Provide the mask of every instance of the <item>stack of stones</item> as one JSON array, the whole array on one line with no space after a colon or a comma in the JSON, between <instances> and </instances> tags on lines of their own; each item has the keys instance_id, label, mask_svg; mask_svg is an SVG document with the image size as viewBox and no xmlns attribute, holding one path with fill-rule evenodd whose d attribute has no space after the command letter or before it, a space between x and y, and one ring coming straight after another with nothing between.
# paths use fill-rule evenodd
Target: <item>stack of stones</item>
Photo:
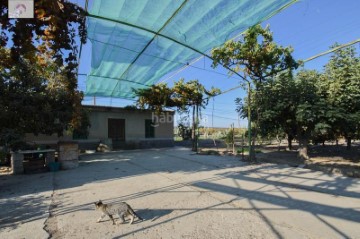
<instances>
[{"instance_id":1,"label":"stack of stones","mask_svg":"<svg viewBox=\"0 0 360 239\"><path fill-rule=\"evenodd\" d=\"M73 141L68 141L64 142L59 142L59 150L58 161L60 164L61 169L70 169L78 167L79 161L78 163L79 154L79 150L78 143Z\"/></svg>"}]
</instances>

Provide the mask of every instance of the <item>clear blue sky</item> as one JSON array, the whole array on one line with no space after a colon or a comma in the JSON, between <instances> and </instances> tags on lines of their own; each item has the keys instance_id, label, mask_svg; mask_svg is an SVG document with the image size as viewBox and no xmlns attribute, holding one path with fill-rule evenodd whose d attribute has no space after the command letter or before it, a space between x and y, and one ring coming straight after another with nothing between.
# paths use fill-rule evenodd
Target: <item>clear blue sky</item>
<instances>
[{"instance_id":1,"label":"clear blue sky","mask_svg":"<svg viewBox=\"0 0 360 239\"><path fill-rule=\"evenodd\" d=\"M285 46L292 46L294 49L294 57L297 59L305 59L322 52L328 50L330 46L336 42L343 44L360 38L360 0L303 0L296 3L263 23L264 26L270 23L270 28L274 35L274 40L279 44ZM213 69L209 60L203 58L191 66L175 74L171 73L160 80L171 84L181 78L188 80L197 79L208 88L212 86L217 87L224 91L233 87L238 86L240 81L236 77L228 78L226 70L221 68ZM208 106L203 112L204 119L203 122L206 126L223 127L229 127L232 122L238 127L245 127L247 121L242 119L238 121L234 100L237 97L244 97L246 93L243 89L238 89L225 94L221 95L210 101ZM91 44L90 42L83 47L79 73L90 73L91 55ZM328 55L304 64L306 69L316 69L321 71L328 59ZM131 104L134 102L117 99L108 99L97 99L96 104L103 105L122 106ZM85 91L85 76L79 76L79 88ZM89 97L84 100L84 104L92 104L94 99ZM85 0L71 0L83 7Z\"/></svg>"}]
</instances>

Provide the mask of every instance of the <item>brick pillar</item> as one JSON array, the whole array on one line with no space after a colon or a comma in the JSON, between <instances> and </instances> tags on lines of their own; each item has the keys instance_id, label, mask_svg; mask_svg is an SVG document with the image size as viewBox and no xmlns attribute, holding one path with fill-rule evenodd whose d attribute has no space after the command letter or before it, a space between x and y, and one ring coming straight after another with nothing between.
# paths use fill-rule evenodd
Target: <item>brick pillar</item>
<instances>
[{"instance_id":1,"label":"brick pillar","mask_svg":"<svg viewBox=\"0 0 360 239\"><path fill-rule=\"evenodd\" d=\"M78 161L79 154L78 150L78 146L77 142L67 141L69 142L59 142L59 162L62 170L63 169L70 169L78 167L79 162Z\"/></svg>"},{"instance_id":2,"label":"brick pillar","mask_svg":"<svg viewBox=\"0 0 360 239\"><path fill-rule=\"evenodd\" d=\"M12 152L11 155L11 163L12 173L15 174L24 174L24 170L23 163L24 155L22 153Z\"/></svg>"}]
</instances>

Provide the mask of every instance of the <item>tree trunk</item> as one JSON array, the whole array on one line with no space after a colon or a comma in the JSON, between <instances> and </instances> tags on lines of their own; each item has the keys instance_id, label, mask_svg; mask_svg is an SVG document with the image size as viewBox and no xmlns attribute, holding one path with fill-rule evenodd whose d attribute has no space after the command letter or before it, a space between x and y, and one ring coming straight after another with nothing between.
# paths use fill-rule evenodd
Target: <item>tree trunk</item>
<instances>
[{"instance_id":1,"label":"tree trunk","mask_svg":"<svg viewBox=\"0 0 360 239\"><path fill-rule=\"evenodd\" d=\"M256 130L253 130L253 132L255 132L253 136L252 137L252 143L250 155L250 161L256 162L256 154L255 150L256 138Z\"/></svg>"},{"instance_id":2,"label":"tree trunk","mask_svg":"<svg viewBox=\"0 0 360 239\"><path fill-rule=\"evenodd\" d=\"M289 135L288 135L287 139L288 143L288 149L291 150L292 150L292 143L293 137Z\"/></svg>"},{"instance_id":3,"label":"tree trunk","mask_svg":"<svg viewBox=\"0 0 360 239\"><path fill-rule=\"evenodd\" d=\"M351 148L351 139L352 141L351 137L347 137L346 139L347 145L347 150L350 150Z\"/></svg>"},{"instance_id":4,"label":"tree trunk","mask_svg":"<svg viewBox=\"0 0 360 239\"><path fill-rule=\"evenodd\" d=\"M300 137L299 140L299 146L298 153L298 157L304 160L308 160L309 159L308 150L308 138L304 137Z\"/></svg>"},{"instance_id":5,"label":"tree trunk","mask_svg":"<svg viewBox=\"0 0 360 239\"><path fill-rule=\"evenodd\" d=\"M277 133L276 138L278 142L278 151L280 151L281 147L280 149L281 145L281 141L282 141L278 134Z\"/></svg>"}]
</instances>

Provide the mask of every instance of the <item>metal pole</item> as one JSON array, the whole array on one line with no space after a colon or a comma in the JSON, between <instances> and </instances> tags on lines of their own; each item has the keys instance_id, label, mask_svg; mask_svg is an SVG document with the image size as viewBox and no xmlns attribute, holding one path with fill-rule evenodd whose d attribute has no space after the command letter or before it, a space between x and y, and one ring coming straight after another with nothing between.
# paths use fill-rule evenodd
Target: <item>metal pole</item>
<instances>
[{"instance_id":1,"label":"metal pole","mask_svg":"<svg viewBox=\"0 0 360 239\"><path fill-rule=\"evenodd\" d=\"M236 155L235 148L235 130L234 123L232 123L232 144L233 148L232 146L233 154L234 155Z\"/></svg>"},{"instance_id":2,"label":"metal pole","mask_svg":"<svg viewBox=\"0 0 360 239\"><path fill-rule=\"evenodd\" d=\"M213 96L213 100L212 111L212 128L214 128L213 122L214 110L214 98Z\"/></svg>"},{"instance_id":3,"label":"metal pole","mask_svg":"<svg viewBox=\"0 0 360 239\"><path fill-rule=\"evenodd\" d=\"M251 86L249 81L247 82L248 84L248 143L249 159L252 160L253 153L252 152L252 148L251 141L252 143L251 137L252 133L251 132L251 100Z\"/></svg>"},{"instance_id":4,"label":"metal pole","mask_svg":"<svg viewBox=\"0 0 360 239\"><path fill-rule=\"evenodd\" d=\"M199 147L199 105L196 105L196 147L195 145L196 149L196 153L198 153Z\"/></svg>"}]
</instances>

